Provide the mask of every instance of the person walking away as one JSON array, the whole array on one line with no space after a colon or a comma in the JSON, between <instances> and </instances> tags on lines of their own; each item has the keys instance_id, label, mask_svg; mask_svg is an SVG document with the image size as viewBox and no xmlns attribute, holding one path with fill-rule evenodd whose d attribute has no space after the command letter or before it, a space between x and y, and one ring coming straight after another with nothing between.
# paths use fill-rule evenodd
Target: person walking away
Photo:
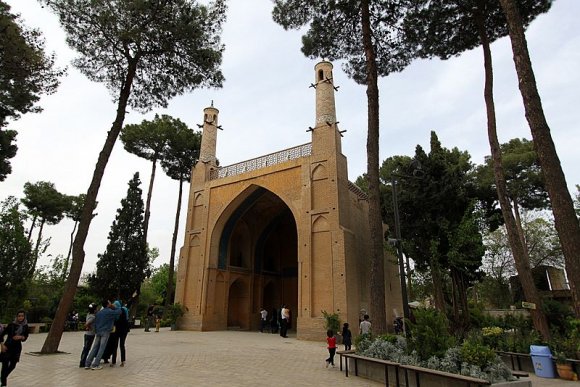
<instances>
[{"instance_id":1,"label":"person walking away","mask_svg":"<svg viewBox=\"0 0 580 387\"><path fill-rule=\"evenodd\" d=\"M122 310L120 309L116 309L115 305L108 300L104 300L102 303L103 308L95 315L95 337L93 345L85 363L85 369L99 370L103 368L100 364L101 359L105 350L108 339L114 324L115 319L121 314Z\"/></svg>"},{"instance_id":2,"label":"person walking away","mask_svg":"<svg viewBox=\"0 0 580 387\"><path fill-rule=\"evenodd\" d=\"M0 342L2 363L2 367L0 377L0 386L7 386L7 379L9 375L15 368L20 359L20 355L22 350L22 342L26 341L29 333L28 326L24 310L18 310L15 320L9 324L0 334Z\"/></svg>"},{"instance_id":3,"label":"person walking away","mask_svg":"<svg viewBox=\"0 0 580 387\"><path fill-rule=\"evenodd\" d=\"M261 319L260 320L260 332L264 333L264 328L266 327L267 323L267 318L268 312L263 308L261 308L260 315Z\"/></svg>"},{"instance_id":4,"label":"person walking away","mask_svg":"<svg viewBox=\"0 0 580 387\"><path fill-rule=\"evenodd\" d=\"M326 367L327 369L329 365L332 365L332 367L335 367L334 361L334 357L336 352L336 337L334 334L333 330L329 329L327 332L327 347L329 354L329 356L326 360Z\"/></svg>"},{"instance_id":5,"label":"person walking away","mask_svg":"<svg viewBox=\"0 0 580 387\"><path fill-rule=\"evenodd\" d=\"M85 366L86 359L88 355L94 340L95 336L94 322L95 318L96 309L96 305L91 303L88 307L88 312L86 317L85 324L84 345L81 354L80 362L79 367L82 368Z\"/></svg>"},{"instance_id":6,"label":"person walking away","mask_svg":"<svg viewBox=\"0 0 580 387\"><path fill-rule=\"evenodd\" d=\"M146 314L145 328L145 332L150 332L150 327L153 325L154 321L154 311L155 305L151 304L148 307Z\"/></svg>"},{"instance_id":7,"label":"person walking away","mask_svg":"<svg viewBox=\"0 0 580 387\"><path fill-rule=\"evenodd\" d=\"M347 351L347 350L351 350L352 342L352 334L349 328L349 324L344 322L342 332L342 341L344 346L344 350Z\"/></svg>"},{"instance_id":8,"label":"person walking away","mask_svg":"<svg viewBox=\"0 0 580 387\"><path fill-rule=\"evenodd\" d=\"M361 335L366 334L370 334L371 332L371 326L372 326L369 320L369 315L367 314L365 314L363 318L363 321L360 322L359 330Z\"/></svg>"}]
</instances>

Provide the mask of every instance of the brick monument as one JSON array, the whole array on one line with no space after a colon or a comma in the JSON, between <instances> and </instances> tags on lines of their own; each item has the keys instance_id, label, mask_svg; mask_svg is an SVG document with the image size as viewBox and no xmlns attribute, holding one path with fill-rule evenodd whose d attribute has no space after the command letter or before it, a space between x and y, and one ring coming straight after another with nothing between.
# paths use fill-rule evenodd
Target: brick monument
<instances>
[{"instance_id":1,"label":"brick monument","mask_svg":"<svg viewBox=\"0 0 580 387\"><path fill-rule=\"evenodd\" d=\"M199 160L192 173L184 244L180 251L175 300L188 308L178 325L180 329L205 331L230 329L257 330L262 306L271 314L274 308L278 313L283 303L291 310L291 329L299 339L319 339L324 336L322 311L335 312L356 331L361 309L369 310L370 245L367 196L348 179L346 158L341 151L342 136L336 118L332 63L323 60L315 66L316 118L314 127L310 128L312 142L225 167L217 166L216 148L219 111L212 106L204 109L203 135ZM396 311L402 311L401 291L396 260L386 254L385 263L387 321L393 321Z\"/></svg>"}]
</instances>

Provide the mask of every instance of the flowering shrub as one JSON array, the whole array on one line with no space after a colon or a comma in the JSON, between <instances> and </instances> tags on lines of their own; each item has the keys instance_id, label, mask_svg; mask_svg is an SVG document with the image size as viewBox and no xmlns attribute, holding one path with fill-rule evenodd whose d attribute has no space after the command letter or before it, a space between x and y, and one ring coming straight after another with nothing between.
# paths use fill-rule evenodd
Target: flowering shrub
<instances>
[{"instance_id":1,"label":"flowering shrub","mask_svg":"<svg viewBox=\"0 0 580 387\"><path fill-rule=\"evenodd\" d=\"M390 338L379 337L371 341L367 336L364 350L357 346L357 351L360 355L387 360L407 365L414 365L446 372L454 373L484 379L496 383L515 380L510 370L492 349L476 341L467 341L461 346L454 346L446 350L442 356L432 356L425 361L421 361L416 351L409 351L406 340L403 336L397 336L395 341Z\"/></svg>"}]
</instances>

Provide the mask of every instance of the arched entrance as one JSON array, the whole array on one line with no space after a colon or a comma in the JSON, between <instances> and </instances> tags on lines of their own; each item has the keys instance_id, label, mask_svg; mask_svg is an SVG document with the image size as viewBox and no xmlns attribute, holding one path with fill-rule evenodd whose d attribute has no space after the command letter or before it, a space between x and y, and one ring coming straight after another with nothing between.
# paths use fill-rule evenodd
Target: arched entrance
<instances>
[{"instance_id":1,"label":"arched entrance","mask_svg":"<svg viewBox=\"0 0 580 387\"><path fill-rule=\"evenodd\" d=\"M232 214L226 223L220 239L220 268L230 273L230 286L227 305L228 328L235 327L254 330L259 329L259 312L262 307L269 311L269 319L273 310L279 311L282 304L286 304L292 312L298 309L298 252L296 222L289 208L277 195L263 188L258 188L245 199ZM295 329L295 319L291 323L291 327Z\"/></svg>"},{"instance_id":2,"label":"arched entrance","mask_svg":"<svg viewBox=\"0 0 580 387\"><path fill-rule=\"evenodd\" d=\"M250 316L248 314L250 302L248 287L244 284L242 280L238 279L233 282L229 290L227 324L228 329L240 329L245 330L249 329L248 321Z\"/></svg>"}]
</instances>

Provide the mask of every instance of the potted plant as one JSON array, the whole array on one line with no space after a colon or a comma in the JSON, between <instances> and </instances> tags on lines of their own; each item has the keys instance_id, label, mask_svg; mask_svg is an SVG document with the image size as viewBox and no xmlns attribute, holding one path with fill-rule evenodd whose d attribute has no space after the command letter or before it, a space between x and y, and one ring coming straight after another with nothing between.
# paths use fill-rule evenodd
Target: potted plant
<instances>
[{"instance_id":1,"label":"potted plant","mask_svg":"<svg viewBox=\"0 0 580 387\"><path fill-rule=\"evenodd\" d=\"M335 334L340 332L341 324L340 318L338 314L336 313L329 313L324 310L320 311L322 312L325 322L324 324L324 328L328 330L332 330Z\"/></svg>"},{"instance_id":2,"label":"potted plant","mask_svg":"<svg viewBox=\"0 0 580 387\"><path fill-rule=\"evenodd\" d=\"M179 303L174 303L168 307L168 309L166 317L169 321L170 323L171 330L176 330L176 325L177 319L183 316L187 308L182 305Z\"/></svg>"},{"instance_id":3,"label":"potted plant","mask_svg":"<svg viewBox=\"0 0 580 387\"><path fill-rule=\"evenodd\" d=\"M567 380L573 380L574 374L571 363L567 360L566 353L562 351L555 352L556 365L558 374L560 378Z\"/></svg>"}]
</instances>

